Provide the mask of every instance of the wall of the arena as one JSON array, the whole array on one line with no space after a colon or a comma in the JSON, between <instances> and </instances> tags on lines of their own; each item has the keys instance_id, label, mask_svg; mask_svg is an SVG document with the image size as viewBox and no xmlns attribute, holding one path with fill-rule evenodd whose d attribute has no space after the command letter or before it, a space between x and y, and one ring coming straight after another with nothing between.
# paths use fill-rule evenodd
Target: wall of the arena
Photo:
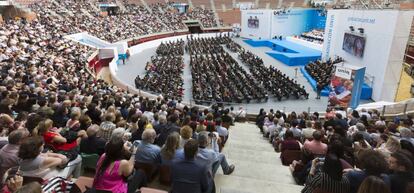
<instances>
[{"instance_id":1,"label":"wall of the arena","mask_svg":"<svg viewBox=\"0 0 414 193\"><path fill-rule=\"evenodd\" d=\"M70 39L79 43L85 45L98 49L101 48L110 47L111 45L112 44L108 42L91 35L90 35L86 32L82 32L80 33L72 34L65 37L66 38Z\"/></svg>"},{"instance_id":2,"label":"wall of the arena","mask_svg":"<svg viewBox=\"0 0 414 193\"><path fill-rule=\"evenodd\" d=\"M324 59L337 56L344 58L346 62L356 66L366 67L366 75L373 77L373 92L372 99L376 101L394 101L397 88L401 73L404 51L407 44L411 23L414 13L414 11L382 10L329 10L326 23L324 43L322 54ZM362 57L358 57L343 50L344 36L345 32L350 32L350 25L355 28L355 33L365 37L365 45ZM363 36L358 30L359 27L364 29Z\"/></svg>"},{"instance_id":3,"label":"wall of the arena","mask_svg":"<svg viewBox=\"0 0 414 193\"><path fill-rule=\"evenodd\" d=\"M277 12L281 10L242 10L241 23L241 37L253 39L269 39L275 36L288 36L299 35L304 32L310 31L313 29L324 29L326 21L326 15L322 14L319 10L313 9L291 9L287 12L282 14ZM254 21L258 19L258 25L254 24L254 22L248 22L250 21Z\"/></svg>"}]
</instances>

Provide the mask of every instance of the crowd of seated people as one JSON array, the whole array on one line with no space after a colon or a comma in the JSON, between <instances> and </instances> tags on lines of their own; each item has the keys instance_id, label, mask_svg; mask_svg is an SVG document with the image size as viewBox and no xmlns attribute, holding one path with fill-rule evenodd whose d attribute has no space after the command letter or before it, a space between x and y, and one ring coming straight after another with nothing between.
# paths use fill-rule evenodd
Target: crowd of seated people
<instances>
[{"instance_id":1,"label":"crowd of seated people","mask_svg":"<svg viewBox=\"0 0 414 193\"><path fill-rule=\"evenodd\" d=\"M311 31L302 33L299 37L300 39L304 39L304 40L320 44L323 44L324 38L324 31L322 30L313 30Z\"/></svg>"},{"instance_id":2,"label":"crowd of seated people","mask_svg":"<svg viewBox=\"0 0 414 193\"><path fill-rule=\"evenodd\" d=\"M168 27L169 31L182 30L187 28L183 21L188 20L199 20L204 27L207 28L217 27L216 19L212 10L204 9L199 7L195 7L191 9L184 13L180 13L174 6L174 2L168 2L166 3L155 3L150 5L151 10L153 14L157 15L164 24Z\"/></svg>"},{"instance_id":3,"label":"crowd of seated people","mask_svg":"<svg viewBox=\"0 0 414 193\"><path fill-rule=\"evenodd\" d=\"M64 27L61 35L83 32L85 31L99 38L112 42L128 39L142 35L171 31L182 30L188 29L183 22L184 20L195 19L199 20L206 27L217 27L213 11L196 7L187 13L180 13L173 7L171 3L166 3L150 5L150 10L143 5L132 4L128 1L123 2L126 10L113 15L102 15L96 5L92 2L85 1L81 2L70 0L58 0L54 3L47 1L39 1L29 6L43 21L48 21L46 25L52 24Z\"/></svg>"},{"instance_id":4,"label":"crowd of seated people","mask_svg":"<svg viewBox=\"0 0 414 193\"><path fill-rule=\"evenodd\" d=\"M322 192L351 193L379 192L388 193L407 193L412 192L414 185L414 136L413 117L409 116L396 117L392 120L387 120L376 110L370 111L363 109L359 111L354 110L347 113L342 109L332 109L328 108L325 115L324 120L320 118L318 113L310 114L306 112L298 114L294 112L287 114L271 109L269 113L261 109L256 119L256 123L265 136L274 146L275 150L281 152L280 156L284 165L288 165L296 182L304 185L302 193ZM373 186L374 181L377 185Z\"/></svg>"},{"instance_id":5,"label":"crowd of seated people","mask_svg":"<svg viewBox=\"0 0 414 193\"><path fill-rule=\"evenodd\" d=\"M297 99L301 98L305 98L307 99L309 95L306 91L304 87L298 84L296 80L292 79L273 66L267 67L264 65L263 60L249 51L245 51L244 49L239 51L239 57L243 62L247 64L253 77L266 89L280 101L284 98L289 99L292 95Z\"/></svg>"},{"instance_id":6,"label":"crowd of seated people","mask_svg":"<svg viewBox=\"0 0 414 193\"><path fill-rule=\"evenodd\" d=\"M146 72L144 77L141 79L139 75L135 78L135 84L136 88L150 91L155 92L164 96L168 98L175 98L181 100L184 94L183 86L184 82L182 77L184 65L183 63L184 45L184 40L178 40L175 42L169 42L160 44L156 51L156 55L151 57L151 62L147 63L145 68Z\"/></svg>"},{"instance_id":7,"label":"crowd of seated people","mask_svg":"<svg viewBox=\"0 0 414 193\"><path fill-rule=\"evenodd\" d=\"M323 88L329 85L331 81L332 76L334 72L334 65L343 61L343 59L338 57L334 60L329 59L329 60L325 62L319 61L311 62L305 66L305 69L308 73L316 82L318 87Z\"/></svg>"},{"instance_id":8,"label":"crowd of seated people","mask_svg":"<svg viewBox=\"0 0 414 193\"><path fill-rule=\"evenodd\" d=\"M240 103L244 101L250 102L250 100L267 100L267 95L264 89L258 85L254 78L249 74L225 51L221 45L229 41L229 37L199 38L190 37L188 40L187 50L191 54L191 58L190 62L192 77L193 98L197 103L201 103L210 101L223 102L236 102Z\"/></svg>"},{"instance_id":9,"label":"crowd of seated people","mask_svg":"<svg viewBox=\"0 0 414 193\"><path fill-rule=\"evenodd\" d=\"M69 191L77 186L69 179L78 177L84 158L82 154L95 154L101 157L96 168L95 188L109 189L115 192L123 192L127 189L135 190L146 183L143 172L133 174L131 168L136 166L130 161L141 154L126 148L128 139L141 139L151 135L145 132L144 129L154 128L158 136L155 141L161 148L171 132L180 130L181 126L188 125L194 130L214 133L217 129L219 135L209 135L217 142L206 146L214 152L207 151L213 156L209 162L216 166L221 165L226 174L230 174L235 167L226 162L221 154L211 147L223 146L226 138L225 131L230 127L228 111L213 110L210 116L208 112L191 111L191 118L186 118L190 110L177 101L160 99L153 101L139 97L95 78L85 67L88 57L93 50L63 38L63 35L79 30L76 26L50 11L56 4L45 4L45 8L35 5L39 17L30 22L23 19L9 20L0 23L0 142L0 172L5 181L0 181L5 192L26 192L42 189L47 192L65 188ZM113 176L105 172L111 164L116 166L120 172ZM106 183L110 178L116 179L110 188ZM129 181L124 181L123 177L132 174ZM197 131L190 138L196 138ZM30 183L31 180L41 183ZM210 125L208 131L205 125ZM76 19L72 18L76 22L81 22ZM168 45L163 49L169 49Z\"/></svg>"},{"instance_id":10,"label":"crowd of seated people","mask_svg":"<svg viewBox=\"0 0 414 193\"><path fill-rule=\"evenodd\" d=\"M151 11L159 17L162 22L166 24L169 31L173 31L186 29L186 25L182 21L187 19L186 18L185 14L179 14L176 8L172 7L172 3L156 3L150 5L151 9Z\"/></svg>"},{"instance_id":11,"label":"crowd of seated people","mask_svg":"<svg viewBox=\"0 0 414 193\"><path fill-rule=\"evenodd\" d=\"M239 52L243 50L243 48L238 44L233 41L230 41L230 42L226 44L226 49L227 47L230 51L235 52Z\"/></svg>"},{"instance_id":12,"label":"crowd of seated people","mask_svg":"<svg viewBox=\"0 0 414 193\"><path fill-rule=\"evenodd\" d=\"M208 28L217 27L216 19L213 11L201 8L202 7L194 7L188 14L187 12L187 17L191 19L197 19L202 23L205 28Z\"/></svg>"}]
</instances>

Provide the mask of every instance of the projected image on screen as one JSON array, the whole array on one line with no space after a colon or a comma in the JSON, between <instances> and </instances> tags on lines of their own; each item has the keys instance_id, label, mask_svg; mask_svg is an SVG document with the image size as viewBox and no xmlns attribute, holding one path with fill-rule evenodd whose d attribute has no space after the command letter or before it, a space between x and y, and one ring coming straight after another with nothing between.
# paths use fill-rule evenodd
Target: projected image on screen
<instances>
[{"instance_id":1,"label":"projected image on screen","mask_svg":"<svg viewBox=\"0 0 414 193\"><path fill-rule=\"evenodd\" d=\"M256 15L253 19L253 16L249 16L251 17L248 19L248 28L259 28L259 20Z\"/></svg>"},{"instance_id":2,"label":"projected image on screen","mask_svg":"<svg viewBox=\"0 0 414 193\"><path fill-rule=\"evenodd\" d=\"M349 33L345 33L344 36L343 46L343 50L344 50L349 53L358 57L363 57L364 52L365 42L366 41L365 37Z\"/></svg>"}]
</instances>

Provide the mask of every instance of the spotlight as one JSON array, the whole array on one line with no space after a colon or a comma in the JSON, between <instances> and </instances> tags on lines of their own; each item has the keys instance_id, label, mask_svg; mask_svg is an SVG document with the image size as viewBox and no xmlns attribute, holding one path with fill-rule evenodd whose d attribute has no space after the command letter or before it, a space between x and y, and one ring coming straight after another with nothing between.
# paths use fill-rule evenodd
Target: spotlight
<instances>
[{"instance_id":1,"label":"spotlight","mask_svg":"<svg viewBox=\"0 0 414 193\"><path fill-rule=\"evenodd\" d=\"M362 34L364 34L364 29L362 28L358 28L358 31Z\"/></svg>"},{"instance_id":2,"label":"spotlight","mask_svg":"<svg viewBox=\"0 0 414 193\"><path fill-rule=\"evenodd\" d=\"M354 27L353 26L349 26L349 28L351 32L355 31Z\"/></svg>"}]
</instances>

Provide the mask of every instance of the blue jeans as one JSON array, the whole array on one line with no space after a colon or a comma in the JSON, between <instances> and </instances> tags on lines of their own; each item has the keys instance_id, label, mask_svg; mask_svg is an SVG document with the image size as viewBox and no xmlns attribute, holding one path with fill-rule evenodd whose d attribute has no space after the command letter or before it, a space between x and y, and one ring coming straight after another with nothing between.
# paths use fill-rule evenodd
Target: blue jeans
<instances>
[{"instance_id":1,"label":"blue jeans","mask_svg":"<svg viewBox=\"0 0 414 193\"><path fill-rule=\"evenodd\" d=\"M227 173L228 172L230 168L228 163L224 154L220 153L219 153L218 157L218 161L214 162L212 167L213 173L213 175L215 175L220 165L221 165L223 172L223 173Z\"/></svg>"}]
</instances>

